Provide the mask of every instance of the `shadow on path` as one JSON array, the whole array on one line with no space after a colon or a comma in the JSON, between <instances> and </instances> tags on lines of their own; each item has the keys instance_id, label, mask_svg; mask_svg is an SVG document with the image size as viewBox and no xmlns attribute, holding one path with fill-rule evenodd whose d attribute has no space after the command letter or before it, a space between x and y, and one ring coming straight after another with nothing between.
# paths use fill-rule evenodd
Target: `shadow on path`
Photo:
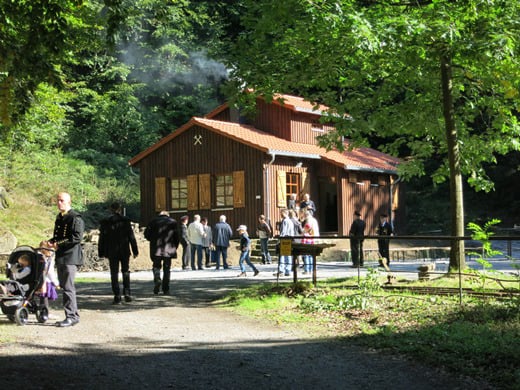
<instances>
[{"instance_id":1,"label":"shadow on path","mask_svg":"<svg viewBox=\"0 0 520 390\"><path fill-rule=\"evenodd\" d=\"M78 299L81 312L80 325L63 329L32 322L21 331L12 343L0 346L0 384L2 388L60 389L64 388L85 389L349 389L414 389L421 390L446 389L487 388L398 357L385 355L353 345L347 340L325 339L311 339L306 337L304 325L280 327L266 322L242 317L224 310L217 310L212 302L238 286L258 281L230 279L214 280L176 280L172 282L171 296L153 295L151 281L136 280L131 283L136 301L121 305L111 305L112 297L109 283L105 281L97 283L78 283ZM1 321L0 327L13 326Z\"/></svg>"}]
</instances>

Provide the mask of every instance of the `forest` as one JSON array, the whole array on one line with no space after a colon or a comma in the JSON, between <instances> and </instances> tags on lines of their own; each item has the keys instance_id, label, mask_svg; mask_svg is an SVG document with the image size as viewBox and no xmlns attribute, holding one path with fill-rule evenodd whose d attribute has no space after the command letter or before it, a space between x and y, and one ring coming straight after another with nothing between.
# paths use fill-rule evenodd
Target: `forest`
<instances>
[{"instance_id":1,"label":"forest","mask_svg":"<svg viewBox=\"0 0 520 390\"><path fill-rule=\"evenodd\" d=\"M520 5L511 1L385 0L289 0L282 3L272 0L225 0L219 1L147 0L0 0L0 185L23 211L43 209L47 219L53 216L52 196L64 188L75 196L74 206L83 212L92 228L106 211L106 205L115 200L125 203L129 217L138 221L139 175L128 166L128 160L196 115L201 116L227 100L247 111L251 91L271 98L277 92L301 96L310 101L331 106L331 117L336 119L338 131L319 140L322 147L340 147L338 139L351 138L354 146L369 145L403 159L400 174L407 186L407 232L452 231L457 222L500 218L507 227L520 223L520 128L518 124L520 95L519 25L516 19ZM21 228L21 214L0 213L3 227L18 232L42 229L37 223ZM464 208L457 195L464 193ZM22 238L33 236L24 232Z\"/></svg>"}]
</instances>

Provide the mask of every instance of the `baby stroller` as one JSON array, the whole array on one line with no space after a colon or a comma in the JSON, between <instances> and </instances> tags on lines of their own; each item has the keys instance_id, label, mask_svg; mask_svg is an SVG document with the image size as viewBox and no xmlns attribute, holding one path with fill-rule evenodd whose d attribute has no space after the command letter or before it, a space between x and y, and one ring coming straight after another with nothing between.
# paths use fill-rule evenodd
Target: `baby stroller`
<instances>
[{"instance_id":1,"label":"baby stroller","mask_svg":"<svg viewBox=\"0 0 520 390\"><path fill-rule=\"evenodd\" d=\"M29 314L35 314L39 323L45 323L48 318L48 309L43 305L39 305L39 297L36 292L41 289L44 282L44 274L45 263L42 257L38 255L37 251L33 248L29 246L21 246L14 249L9 257L6 269L6 275L10 280L1 282L9 292L5 294L0 294L0 306L2 313L6 314L10 321L15 322L19 325L25 325L28 321ZM24 254L28 255L31 261L31 273L22 281L12 280L11 267L17 263L19 257ZM29 287L27 289L23 288L25 284Z\"/></svg>"}]
</instances>

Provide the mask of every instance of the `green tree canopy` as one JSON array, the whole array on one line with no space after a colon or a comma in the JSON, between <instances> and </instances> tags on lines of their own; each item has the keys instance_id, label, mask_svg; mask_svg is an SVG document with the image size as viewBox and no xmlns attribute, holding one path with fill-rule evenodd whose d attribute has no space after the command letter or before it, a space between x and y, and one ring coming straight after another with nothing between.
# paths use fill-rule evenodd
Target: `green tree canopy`
<instances>
[{"instance_id":1,"label":"green tree canopy","mask_svg":"<svg viewBox=\"0 0 520 390\"><path fill-rule=\"evenodd\" d=\"M88 23L92 21L91 15L93 11L89 2L81 0L19 0L15 1L7 0L0 0L0 117L2 124L7 125L16 122L31 104L32 94L41 82L45 82L56 85L61 85L63 81L62 64L75 61L75 54L86 41L86 30L97 27Z\"/></svg>"},{"instance_id":2,"label":"green tree canopy","mask_svg":"<svg viewBox=\"0 0 520 390\"><path fill-rule=\"evenodd\" d=\"M520 79L519 45L520 27L517 16L520 11L519 3L503 0L478 0L456 1L446 0L410 1L398 0L286 1L282 3L273 0L257 1L245 0L247 13L244 17L244 31L229 56L236 88L242 90L244 86L268 97L278 92L294 92L311 101L328 105L338 130L321 138L321 143L328 147L343 148L342 137L349 137L355 146L366 144L368 139L379 137L385 140L382 150L406 158L399 171L404 178L425 174L423 162L439 157L440 164L433 174L434 181L441 182L450 177L452 214L452 235L461 236L464 231L462 195L462 174L477 189L490 190L492 186L483 168L484 164L496 162L496 155L519 149L520 129L518 122ZM450 265L455 268L463 264L462 248L458 246Z\"/></svg>"}]
</instances>

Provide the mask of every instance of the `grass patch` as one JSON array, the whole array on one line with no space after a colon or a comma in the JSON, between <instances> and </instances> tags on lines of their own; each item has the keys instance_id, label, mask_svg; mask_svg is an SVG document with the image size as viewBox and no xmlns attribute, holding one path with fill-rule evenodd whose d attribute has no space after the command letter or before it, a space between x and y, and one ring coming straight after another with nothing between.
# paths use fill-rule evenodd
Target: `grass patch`
<instances>
[{"instance_id":1,"label":"grass patch","mask_svg":"<svg viewBox=\"0 0 520 390\"><path fill-rule=\"evenodd\" d=\"M517 297L506 300L478 299L465 296L463 306L459 305L458 297L433 296L390 292L377 288L378 274L374 273L361 280L360 289L351 289L357 282L357 278L320 282L317 288L305 283L254 286L234 292L221 302L230 308L245 315L272 319L281 324L305 324L306 331L316 337L333 337L369 347L405 354L430 365L441 366L452 372L486 380L500 388L509 389L520 389L520 372L517 367L520 356L520 302ZM427 283L449 288L445 280L434 280Z\"/></svg>"},{"instance_id":2,"label":"grass patch","mask_svg":"<svg viewBox=\"0 0 520 390\"><path fill-rule=\"evenodd\" d=\"M516 291L520 290L520 274L506 274L490 270L486 271L466 270L460 277L462 288L467 288L479 291L485 291L492 292L506 289ZM422 286L442 288L459 288L459 276L456 272L449 274L437 275L432 279L427 281L399 279L399 285L416 286Z\"/></svg>"}]
</instances>

